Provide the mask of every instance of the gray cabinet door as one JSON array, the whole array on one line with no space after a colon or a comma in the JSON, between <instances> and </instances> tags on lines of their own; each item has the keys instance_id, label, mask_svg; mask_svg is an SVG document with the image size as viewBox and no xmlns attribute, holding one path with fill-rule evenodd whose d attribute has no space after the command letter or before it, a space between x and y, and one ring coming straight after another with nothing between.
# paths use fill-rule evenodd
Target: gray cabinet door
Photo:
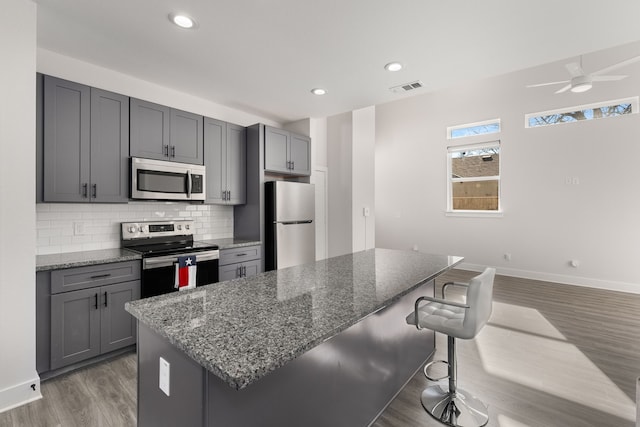
<instances>
[{"instance_id":1,"label":"gray cabinet door","mask_svg":"<svg viewBox=\"0 0 640 427\"><path fill-rule=\"evenodd\" d=\"M91 125L90 196L92 201L99 202L115 202L126 203L128 199L129 168L128 164L129 152L129 97L97 89L91 88Z\"/></svg>"},{"instance_id":2,"label":"gray cabinet door","mask_svg":"<svg viewBox=\"0 0 640 427\"><path fill-rule=\"evenodd\" d=\"M131 301L136 300L140 298L140 281L136 280L102 287L100 288L102 308L101 313L101 353L105 353L137 343L136 342L136 333L137 325L134 317L124 310L125 303Z\"/></svg>"},{"instance_id":3,"label":"gray cabinet door","mask_svg":"<svg viewBox=\"0 0 640 427\"><path fill-rule=\"evenodd\" d=\"M136 157L141 157L162 160L169 160L170 148L170 115L171 109L168 107L142 100L130 98L130 155Z\"/></svg>"},{"instance_id":4,"label":"gray cabinet door","mask_svg":"<svg viewBox=\"0 0 640 427\"><path fill-rule=\"evenodd\" d=\"M89 201L89 188L90 173L89 169L90 147L90 87L49 76L44 77L44 154L44 202L84 202Z\"/></svg>"},{"instance_id":5,"label":"gray cabinet door","mask_svg":"<svg viewBox=\"0 0 640 427\"><path fill-rule=\"evenodd\" d=\"M264 169L268 171L277 172L289 173L288 161L289 137L290 137L289 132L278 129L265 126L265 141L264 156L265 160Z\"/></svg>"},{"instance_id":6,"label":"gray cabinet door","mask_svg":"<svg viewBox=\"0 0 640 427\"><path fill-rule=\"evenodd\" d=\"M178 110L171 109L170 136L170 160L185 163L199 164L202 165L204 161L203 152L203 116L198 115Z\"/></svg>"},{"instance_id":7,"label":"gray cabinet door","mask_svg":"<svg viewBox=\"0 0 640 427\"><path fill-rule=\"evenodd\" d=\"M204 157L206 169L206 203L214 203L223 204L225 200L223 193L226 189L226 152L227 126L225 122L209 118L205 118L204 123Z\"/></svg>"},{"instance_id":8,"label":"gray cabinet door","mask_svg":"<svg viewBox=\"0 0 640 427\"><path fill-rule=\"evenodd\" d=\"M311 175L310 142L310 138L292 133L290 136L290 150L291 172L298 175Z\"/></svg>"},{"instance_id":9,"label":"gray cabinet door","mask_svg":"<svg viewBox=\"0 0 640 427\"><path fill-rule=\"evenodd\" d=\"M262 264L261 260L257 260L249 261L245 263L243 263L244 270L243 271L244 277L251 277L256 275L262 272Z\"/></svg>"},{"instance_id":10,"label":"gray cabinet door","mask_svg":"<svg viewBox=\"0 0 640 427\"><path fill-rule=\"evenodd\" d=\"M219 281L221 282L234 279L240 277L240 264L228 264L230 265L219 266Z\"/></svg>"},{"instance_id":11,"label":"gray cabinet door","mask_svg":"<svg viewBox=\"0 0 640 427\"><path fill-rule=\"evenodd\" d=\"M227 162L226 173L227 189L229 196L227 203L235 205L246 203L246 129L241 126L231 124L227 124L227 147L226 154Z\"/></svg>"},{"instance_id":12,"label":"gray cabinet door","mask_svg":"<svg viewBox=\"0 0 640 427\"><path fill-rule=\"evenodd\" d=\"M99 288L94 288L58 294L51 297L51 369L55 369L93 357L100 354L100 313Z\"/></svg>"}]
</instances>

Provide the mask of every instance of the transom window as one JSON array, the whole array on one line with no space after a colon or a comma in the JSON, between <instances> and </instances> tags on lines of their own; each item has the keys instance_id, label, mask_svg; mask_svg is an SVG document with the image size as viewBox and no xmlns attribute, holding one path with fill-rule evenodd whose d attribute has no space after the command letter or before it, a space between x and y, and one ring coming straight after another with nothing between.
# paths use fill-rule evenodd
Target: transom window
<instances>
[{"instance_id":1,"label":"transom window","mask_svg":"<svg viewBox=\"0 0 640 427\"><path fill-rule=\"evenodd\" d=\"M466 124L447 127L447 139L454 139L471 136L498 133L501 131L501 126L500 119L494 119L485 121Z\"/></svg>"},{"instance_id":2,"label":"transom window","mask_svg":"<svg viewBox=\"0 0 640 427\"><path fill-rule=\"evenodd\" d=\"M552 125L605 118L638 113L638 97L633 97L619 100L607 101L593 104L571 107L543 112L526 114L525 117L525 127L528 128Z\"/></svg>"},{"instance_id":3,"label":"transom window","mask_svg":"<svg viewBox=\"0 0 640 427\"><path fill-rule=\"evenodd\" d=\"M455 146L448 147L448 212L500 212L500 140L478 144Z\"/></svg>"}]
</instances>

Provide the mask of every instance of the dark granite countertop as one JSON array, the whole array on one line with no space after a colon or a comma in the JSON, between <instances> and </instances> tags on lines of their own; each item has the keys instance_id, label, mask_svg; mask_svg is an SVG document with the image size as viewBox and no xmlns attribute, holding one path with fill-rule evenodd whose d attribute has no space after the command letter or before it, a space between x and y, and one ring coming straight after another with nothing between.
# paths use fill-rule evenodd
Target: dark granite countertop
<instances>
[{"instance_id":1,"label":"dark granite countertop","mask_svg":"<svg viewBox=\"0 0 640 427\"><path fill-rule=\"evenodd\" d=\"M216 239L204 240L200 241L200 242L218 245L220 250L251 246L257 245L261 245L261 241L239 239L233 238L224 238L222 239Z\"/></svg>"},{"instance_id":2,"label":"dark granite countertop","mask_svg":"<svg viewBox=\"0 0 640 427\"><path fill-rule=\"evenodd\" d=\"M462 261L461 257L423 254L418 252L381 249L380 248L332 258L314 263L264 273L256 276L203 286L192 290L145 299L127 303L125 308L139 320L234 388L241 389L359 321L368 315L388 305L426 281L434 278Z\"/></svg>"},{"instance_id":3,"label":"dark granite countertop","mask_svg":"<svg viewBox=\"0 0 640 427\"><path fill-rule=\"evenodd\" d=\"M125 249L117 248L112 249L94 250L89 251L61 253L57 254L39 255L36 256L36 272L76 267L99 264L119 262L123 261L138 260L142 259L140 255Z\"/></svg>"}]
</instances>

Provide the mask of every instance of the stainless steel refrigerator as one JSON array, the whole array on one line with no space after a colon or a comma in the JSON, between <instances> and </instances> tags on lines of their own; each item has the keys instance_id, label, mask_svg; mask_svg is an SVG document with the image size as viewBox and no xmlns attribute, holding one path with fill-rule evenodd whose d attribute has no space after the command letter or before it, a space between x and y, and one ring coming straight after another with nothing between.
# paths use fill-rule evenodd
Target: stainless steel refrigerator
<instances>
[{"instance_id":1,"label":"stainless steel refrigerator","mask_svg":"<svg viewBox=\"0 0 640 427\"><path fill-rule=\"evenodd\" d=\"M315 186L311 184L283 181L265 182L265 267L267 271L289 267L306 263L315 262Z\"/></svg>"}]
</instances>

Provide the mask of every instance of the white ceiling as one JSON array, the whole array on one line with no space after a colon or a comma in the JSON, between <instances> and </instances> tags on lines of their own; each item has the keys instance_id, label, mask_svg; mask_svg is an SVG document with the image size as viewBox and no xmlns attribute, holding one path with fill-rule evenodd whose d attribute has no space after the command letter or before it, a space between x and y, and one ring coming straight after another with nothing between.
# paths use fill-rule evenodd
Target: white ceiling
<instances>
[{"instance_id":1,"label":"white ceiling","mask_svg":"<svg viewBox=\"0 0 640 427\"><path fill-rule=\"evenodd\" d=\"M505 0L70 0L38 0L38 46L283 123L309 117L322 117L444 88L463 82L506 73L622 44L640 39L640 0L540 0L533 2ZM166 16L171 12L186 12L198 20L199 28L189 31L173 26ZM426 87L404 94L393 94L389 87L420 79ZM389 61L401 61L406 68L394 74L382 68ZM328 95L318 97L309 93L313 87L327 88Z\"/></svg>"}]
</instances>

